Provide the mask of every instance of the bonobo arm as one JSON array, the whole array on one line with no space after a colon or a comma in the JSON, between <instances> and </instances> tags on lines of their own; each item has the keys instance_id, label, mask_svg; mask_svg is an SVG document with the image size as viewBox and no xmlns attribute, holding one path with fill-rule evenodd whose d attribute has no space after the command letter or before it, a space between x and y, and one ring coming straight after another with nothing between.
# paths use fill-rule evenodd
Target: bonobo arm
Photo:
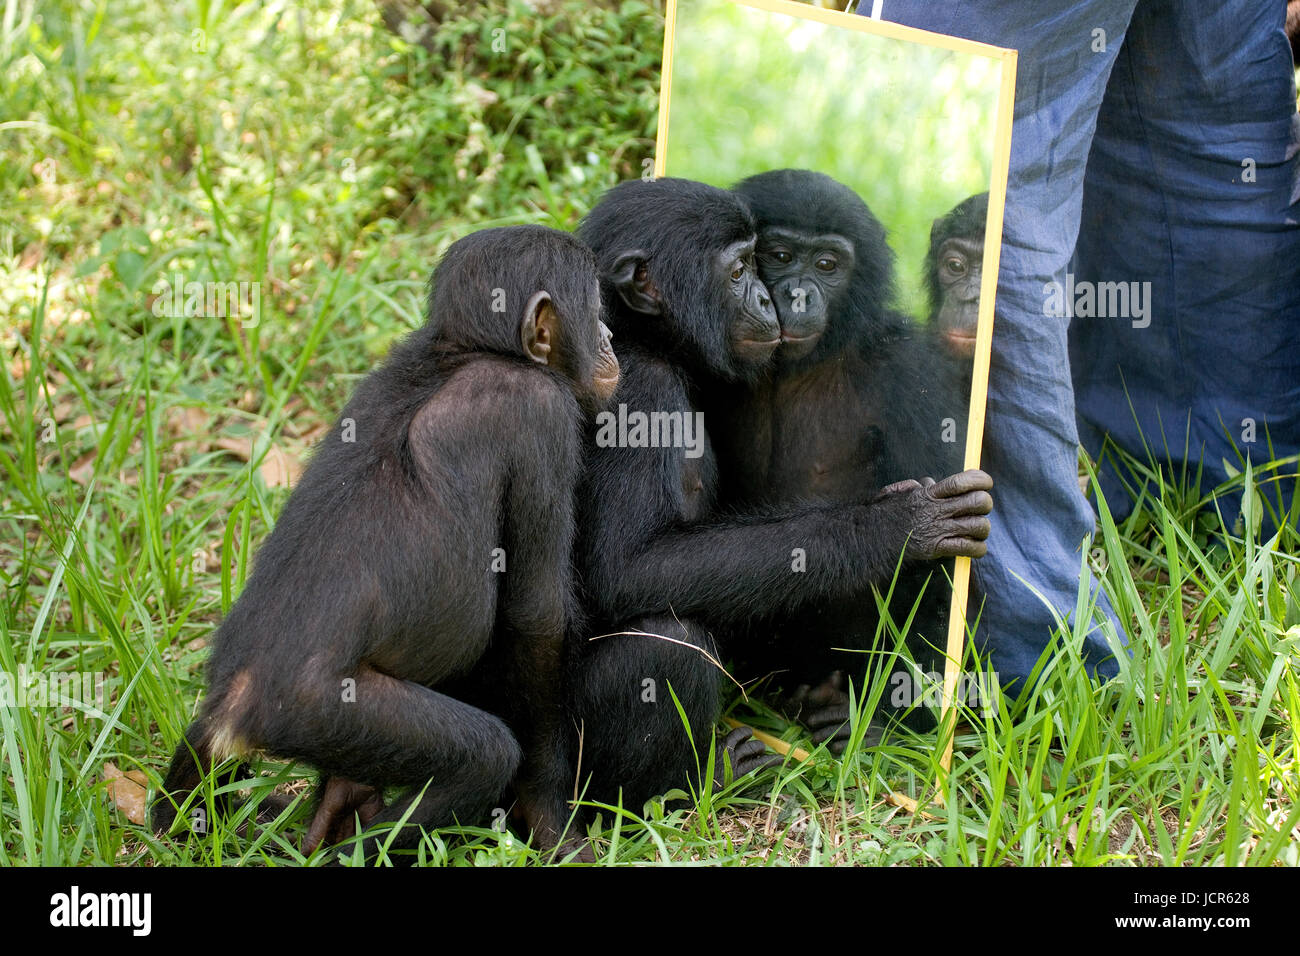
<instances>
[{"instance_id":1,"label":"bonobo arm","mask_svg":"<svg viewBox=\"0 0 1300 956\"><path fill-rule=\"evenodd\" d=\"M601 616L609 621L668 611L717 626L782 611L830 597L850 597L872 583L890 580L901 556L913 560L984 554L992 481L981 471L964 472L938 483L903 482L888 488L867 505L815 506L722 518L712 511L717 476L710 453L689 467L703 476L694 495L683 448L596 448L591 459L587 490L580 496L588 536L583 549L588 591ZM669 379L633 365L618 396L632 408L682 408L690 405Z\"/></svg>"},{"instance_id":2,"label":"bonobo arm","mask_svg":"<svg viewBox=\"0 0 1300 956\"><path fill-rule=\"evenodd\" d=\"M893 487L867 506L813 507L779 514L753 515L691 527L641 527L646 532L640 541L628 541L623 551L610 551L593 570L593 583L607 614L614 620L664 609L719 625L784 611L824 598L853 596L870 584L891 580L901 555L912 561L959 555L982 556L992 501L986 490L991 484L981 472L967 472L928 486L915 482ZM611 520L636 519L635 508L627 498L610 503Z\"/></svg>"}]
</instances>

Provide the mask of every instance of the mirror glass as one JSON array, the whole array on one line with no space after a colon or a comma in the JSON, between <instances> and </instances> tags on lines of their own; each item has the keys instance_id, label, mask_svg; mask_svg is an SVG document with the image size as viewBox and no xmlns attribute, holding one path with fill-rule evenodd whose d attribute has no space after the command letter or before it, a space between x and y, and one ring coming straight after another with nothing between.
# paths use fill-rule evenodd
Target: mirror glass
<instances>
[{"instance_id":1,"label":"mirror glass","mask_svg":"<svg viewBox=\"0 0 1300 956\"><path fill-rule=\"evenodd\" d=\"M782 0L677 0L669 4L656 174L693 179L729 188L757 174L786 169L825 174L844 188L810 192L821 180L804 174L754 181L762 207L782 211L761 216L757 265L782 319L783 341L771 380L742 396L730 396L715 410L710 435L717 444L739 443L741 461L772 459L771 467L723 477L734 498L781 505L797 499L836 502L863 500L888 483L926 476L938 478L978 465L998 253L1009 150L1015 55L1010 51ZM945 608L933 615L918 614L909 644L929 644L928 662L942 671L943 648L958 648L970 561L960 558L929 577L927 602ZM829 329L853 323L854 345L816 374L799 364L799 331L825 301ZM813 286L838 271L840 283L871 278L857 311L836 298L838 285ZM866 211L883 227L883 240L840 235ZM839 633L857 624L828 618L814 624ZM818 391L846 396L839 405L806 396ZM901 624L911 609L893 606L890 615ZM792 238L787 219L804 217Z\"/></svg>"}]
</instances>

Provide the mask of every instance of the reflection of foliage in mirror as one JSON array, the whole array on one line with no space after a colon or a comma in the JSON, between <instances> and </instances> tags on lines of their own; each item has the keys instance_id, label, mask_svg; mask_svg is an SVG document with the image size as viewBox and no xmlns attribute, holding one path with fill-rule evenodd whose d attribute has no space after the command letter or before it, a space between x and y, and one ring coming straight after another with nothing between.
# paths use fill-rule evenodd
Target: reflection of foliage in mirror
<instances>
[{"instance_id":1,"label":"reflection of foliage in mirror","mask_svg":"<svg viewBox=\"0 0 1300 956\"><path fill-rule=\"evenodd\" d=\"M786 166L819 170L854 188L886 226L898 257L900 304L916 317L926 314L921 272L932 221L971 194L989 189L1000 64L996 61L738 6L726 0L680 0L674 53L667 165L670 174L727 186L753 172Z\"/></svg>"}]
</instances>

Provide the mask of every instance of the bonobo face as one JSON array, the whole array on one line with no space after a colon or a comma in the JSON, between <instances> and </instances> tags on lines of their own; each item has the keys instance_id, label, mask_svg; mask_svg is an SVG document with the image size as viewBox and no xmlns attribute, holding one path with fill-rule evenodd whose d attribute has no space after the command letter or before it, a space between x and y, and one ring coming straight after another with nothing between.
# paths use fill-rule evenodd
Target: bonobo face
<instances>
[{"instance_id":1,"label":"bonobo face","mask_svg":"<svg viewBox=\"0 0 1300 956\"><path fill-rule=\"evenodd\" d=\"M611 334L604 322L597 319L597 351L592 383L592 389L597 399L603 404L611 398L618 384L620 375L620 366L611 344Z\"/></svg>"},{"instance_id":2,"label":"bonobo face","mask_svg":"<svg viewBox=\"0 0 1300 956\"><path fill-rule=\"evenodd\" d=\"M830 319L852 275L854 263L853 244L838 234L815 234L780 226L771 226L762 230L758 246L757 258L760 275L774 299L781 330L780 362L794 360L809 355L825 333Z\"/></svg>"},{"instance_id":3,"label":"bonobo face","mask_svg":"<svg viewBox=\"0 0 1300 956\"><path fill-rule=\"evenodd\" d=\"M616 390L620 377L620 365L611 344L611 331L601 319L602 314L600 288L597 281L589 299L595 306L585 318L585 347L592 358L585 366L589 371L589 380L580 384L585 386L589 397L582 403L589 411L598 410L606 406Z\"/></svg>"},{"instance_id":4,"label":"bonobo face","mask_svg":"<svg viewBox=\"0 0 1300 956\"><path fill-rule=\"evenodd\" d=\"M768 292L754 267L755 240L749 239L725 247L716 258L717 281L725 291L731 317L728 329L728 338L734 356L739 364L746 366L760 366L768 361L780 343L781 329Z\"/></svg>"},{"instance_id":5,"label":"bonobo face","mask_svg":"<svg viewBox=\"0 0 1300 956\"><path fill-rule=\"evenodd\" d=\"M935 276L939 292L939 307L933 320L936 324L935 329L945 349L954 357L969 359L974 354L982 273L983 241L961 238L950 238L943 241L935 258Z\"/></svg>"}]
</instances>

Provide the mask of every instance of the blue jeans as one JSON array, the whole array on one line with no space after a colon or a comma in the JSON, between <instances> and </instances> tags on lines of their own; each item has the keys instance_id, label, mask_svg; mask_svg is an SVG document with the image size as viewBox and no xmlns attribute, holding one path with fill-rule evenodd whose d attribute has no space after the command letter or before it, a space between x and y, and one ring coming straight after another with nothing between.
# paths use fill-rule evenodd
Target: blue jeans
<instances>
[{"instance_id":1,"label":"blue jeans","mask_svg":"<svg viewBox=\"0 0 1300 956\"><path fill-rule=\"evenodd\" d=\"M1238 463L1233 441L1258 464L1276 457L1300 452L1300 136L1290 49L1282 31L1284 3L1259 0L883 0L883 19L1019 50L1016 106L989 391L984 466L994 477L996 505L988 555L973 566L976 580L986 597L979 637L1004 683L1027 676L1050 637L1053 618L1025 581L1066 616L1075 606L1083 540L1096 518L1077 486L1077 443L1096 455L1105 436L1145 461L1144 438L1159 460L1205 468L1203 489L1226 477L1220 459ZM1047 283L1066 284L1070 272L1074 286L1120 282L1144 295L1144 312L1115 317L1051 317L1044 306ZM1094 627L1079 650L1091 667L1106 677L1117 671L1110 647ZM1101 486L1113 513L1127 515L1133 500L1114 470L1105 468ZM1229 523L1235 515L1236 501L1219 502ZM1114 619L1103 595L1098 606Z\"/></svg>"}]
</instances>

